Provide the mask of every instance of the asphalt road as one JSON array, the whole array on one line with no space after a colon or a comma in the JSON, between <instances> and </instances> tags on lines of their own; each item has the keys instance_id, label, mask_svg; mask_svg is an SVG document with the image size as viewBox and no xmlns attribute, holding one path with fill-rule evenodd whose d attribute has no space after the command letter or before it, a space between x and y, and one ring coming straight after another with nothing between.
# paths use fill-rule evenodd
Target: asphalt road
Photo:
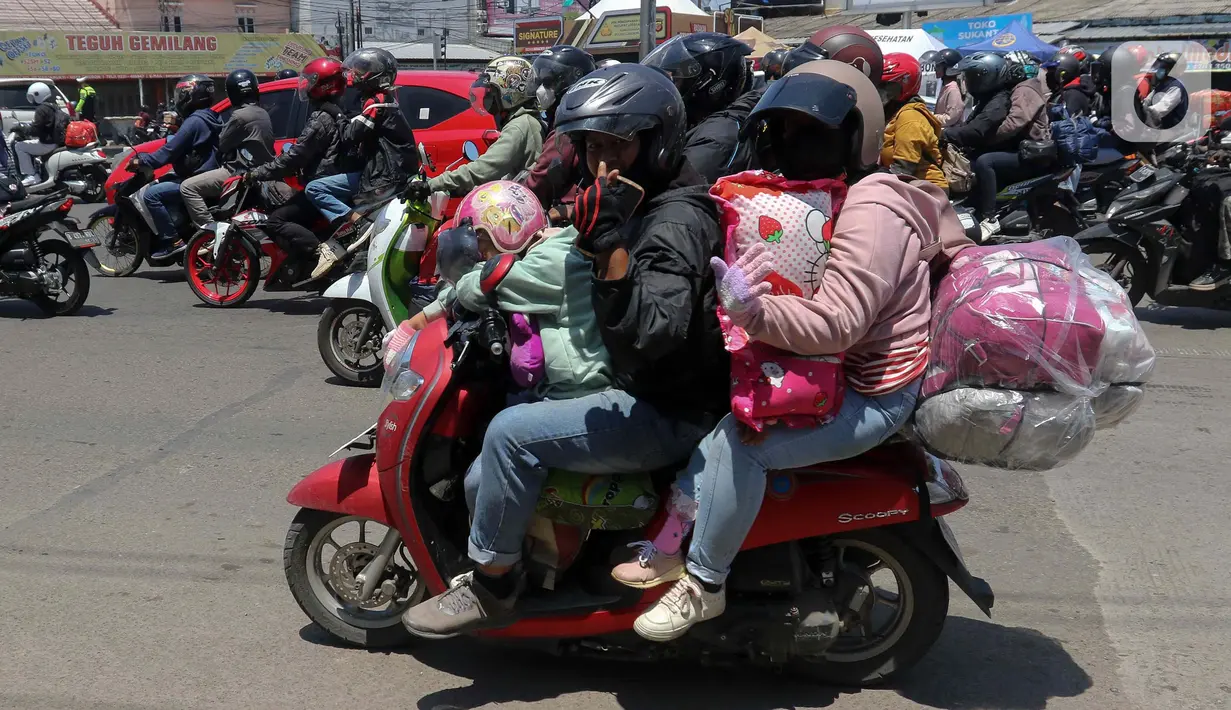
<instances>
[{"instance_id":1,"label":"asphalt road","mask_svg":"<svg viewBox=\"0 0 1231 710\"><path fill-rule=\"evenodd\" d=\"M424 644L404 653L374 653L332 646L306 619L288 593L280 564L283 537L294 511L283 499L290 487L375 416L375 394L331 384L314 346L315 322L324 302L258 297L242 310L221 312L200 307L177 272L143 270L128 280L97 279L81 316L41 321L26 303L0 301L0 359L5 409L0 440L0 708L150 708L527 707L650 710L662 708L952 708L1231 709L1231 566L1228 543L1231 365L1231 316L1197 311L1140 311L1162 359L1146 406L1119 429L1101 433L1076 463L1044 475L961 468L974 500L951 520L972 570L998 591L993 620L987 620L955 589L945 633L926 659L893 688L843 693L762 673L562 660L464 640Z\"/></svg>"}]
</instances>

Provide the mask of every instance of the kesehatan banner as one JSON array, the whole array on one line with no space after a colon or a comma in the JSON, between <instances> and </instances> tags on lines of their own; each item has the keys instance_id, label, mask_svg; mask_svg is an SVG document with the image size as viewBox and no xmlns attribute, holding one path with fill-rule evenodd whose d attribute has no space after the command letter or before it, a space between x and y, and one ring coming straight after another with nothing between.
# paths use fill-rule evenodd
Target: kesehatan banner
<instances>
[{"instance_id":1,"label":"kesehatan banner","mask_svg":"<svg viewBox=\"0 0 1231 710\"><path fill-rule=\"evenodd\" d=\"M248 69L259 75L271 75L283 69L300 70L307 62L324 55L324 51L311 35L295 34L195 33L148 33L126 32L88 33L0 30L0 77L42 77L55 79L83 76L100 79L173 78L190 73L222 76L236 69Z\"/></svg>"}]
</instances>

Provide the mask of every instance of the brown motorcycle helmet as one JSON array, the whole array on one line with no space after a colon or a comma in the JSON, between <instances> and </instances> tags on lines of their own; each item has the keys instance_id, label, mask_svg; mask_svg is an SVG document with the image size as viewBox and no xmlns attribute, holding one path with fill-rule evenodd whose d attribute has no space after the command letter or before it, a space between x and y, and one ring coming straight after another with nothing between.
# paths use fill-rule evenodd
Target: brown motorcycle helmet
<instances>
[{"instance_id":1,"label":"brown motorcycle helmet","mask_svg":"<svg viewBox=\"0 0 1231 710\"><path fill-rule=\"evenodd\" d=\"M835 25L820 29L809 38L808 42L822 50L828 59L846 63L859 70L877 86L883 73L883 53L875 39L863 29L852 25Z\"/></svg>"}]
</instances>

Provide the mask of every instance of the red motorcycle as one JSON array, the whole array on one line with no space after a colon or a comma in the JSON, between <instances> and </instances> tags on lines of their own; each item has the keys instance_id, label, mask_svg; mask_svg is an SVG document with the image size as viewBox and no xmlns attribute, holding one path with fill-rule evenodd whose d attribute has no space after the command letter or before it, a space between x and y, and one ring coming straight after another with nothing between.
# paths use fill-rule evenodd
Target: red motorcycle
<instances>
[{"instance_id":1,"label":"red motorcycle","mask_svg":"<svg viewBox=\"0 0 1231 710\"><path fill-rule=\"evenodd\" d=\"M948 577L988 615L994 600L989 584L969 573L944 516L965 506L969 495L956 471L907 441L895 441L854 459L770 473L766 499L728 578L726 614L696 626L683 638L664 644L645 642L632 631L633 621L670 587L641 590L622 586L609 577L613 557L661 523L662 513L644 530L611 530L552 522L558 564L551 579L522 594L513 623L477 633L482 637L544 642L559 652L648 660L686 656L712 661L750 662L797 672L832 684L865 685L881 682L916 663L937 639L945 622L949 600ZM366 648L402 645L412 640L399 619L405 609L445 590L452 579L473 567L465 555L469 521L460 479L480 448L485 425L505 402L507 327L500 313L490 311L432 323L393 357L381 388L387 403L376 424L333 453L355 448L368 451L326 464L292 488L287 501L300 508L285 540L284 561L290 591L306 614L334 638ZM601 508L629 482L629 477L590 476L584 487L593 494L581 504ZM675 469L645 475L646 483L662 497L674 477Z\"/></svg>"}]
</instances>

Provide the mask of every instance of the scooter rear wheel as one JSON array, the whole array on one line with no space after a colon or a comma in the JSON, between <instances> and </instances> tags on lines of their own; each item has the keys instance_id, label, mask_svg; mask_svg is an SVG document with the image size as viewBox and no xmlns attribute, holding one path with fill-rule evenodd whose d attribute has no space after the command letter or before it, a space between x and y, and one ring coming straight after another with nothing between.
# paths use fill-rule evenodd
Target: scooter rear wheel
<instances>
[{"instance_id":1,"label":"scooter rear wheel","mask_svg":"<svg viewBox=\"0 0 1231 710\"><path fill-rule=\"evenodd\" d=\"M365 518L303 508L296 516L288 532L284 545L284 567L289 587L297 603L313 622L339 641L366 648L380 648L407 645L413 638L401 623L401 613L426 597L426 587L419 579L402 545L388 565L381 585L367 602L359 604L345 598L352 595L354 577L372 557L372 550L380 543L379 539L366 537L375 528L389 528ZM360 539L348 542L356 535L344 535L337 531L353 525L361 527Z\"/></svg>"},{"instance_id":2,"label":"scooter rear wheel","mask_svg":"<svg viewBox=\"0 0 1231 710\"><path fill-rule=\"evenodd\" d=\"M949 598L948 579L927 556L896 534L885 530L869 529L834 537L831 541L838 554L841 574L853 574L871 579L872 593L858 611L844 610L844 632L831 648L818 658L793 658L790 667L791 672L829 684L850 687L867 687L884 683L916 664L938 639L947 617ZM879 574L884 572L891 573L896 582L896 593L881 589ZM878 603L893 612L887 624L874 624L885 615L875 612ZM839 600L839 608L844 608L849 600ZM862 633L852 633L857 627Z\"/></svg>"},{"instance_id":3,"label":"scooter rear wheel","mask_svg":"<svg viewBox=\"0 0 1231 710\"><path fill-rule=\"evenodd\" d=\"M62 291L54 297L46 293L32 297L34 302L47 316L66 316L75 314L81 309L85 302L90 290L89 269L80 251L61 239L48 239L40 241L39 247L42 254L42 265L50 271L59 273Z\"/></svg>"},{"instance_id":4,"label":"scooter rear wheel","mask_svg":"<svg viewBox=\"0 0 1231 710\"><path fill-rule=\"evenodd\" d=\"M1135 306L1143 299L1148 288L1149 270L1146 259L1140 251L1118 240L1108 238L1082 244L1082 251L1088 256L1095 267L1109 274L1128 294L1130 302Z\"/></svg>"},{"instance_id":5,"label":"scooter rear wheel","mask_svg":"<svg viewBox=\"0 0 1231 710\"><path fill-rule=\"evenodd\" d=\"M238 307L250 299L259 285L261 272L261 256L245 238L230 238L215 264L213 246L215 234L209 231L200 231L189 242L183 256L185 275L191 290L207 306L222 308Z\"/></svg>"}]
</instances>

